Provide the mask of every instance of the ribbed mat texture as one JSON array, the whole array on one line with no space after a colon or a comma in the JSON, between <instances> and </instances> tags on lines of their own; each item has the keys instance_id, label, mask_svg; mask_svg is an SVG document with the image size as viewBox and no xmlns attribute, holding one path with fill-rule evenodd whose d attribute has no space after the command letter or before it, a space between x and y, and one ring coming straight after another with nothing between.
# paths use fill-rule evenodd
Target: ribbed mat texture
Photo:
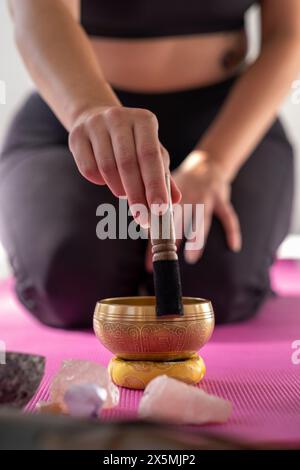
<instances>
[{"instance_id":1,"label":"ribbed mat texture","mask_svg":"<svg viewBox=\"0 0 300 470\"><path fill-rule=\"evenodd\" d=\"M211 341L201 352L207 367L207 374L200 386L209 392L228 399L233 403L233 414L229 422L223 425L211 425L205 428L215 432L254 443L300 444L300 364L294 363L292 355L295 351L292 346L295 341L300 339L300 266L292 262L281 262L273 269L274 286L279 288L281 296L270 300L266 304L255 318L245 323L217 327ZM43 354L47 357L46 371L42 384L28 408L33 411L38 400L47 400L49 384L63 359L76 358L98 361L106 366L112 355L97 341L92 332L69 332L48 328L35 321L17 302L13 293L13 284L11 280L0 283L0 340L6 343L7 350ZM121 389L121 399L118 408L104 412L103 419L124 419L135 416L137 408L142 392ZM298 357L300 361L300 351Z\"/></svg>"}]
</instances>

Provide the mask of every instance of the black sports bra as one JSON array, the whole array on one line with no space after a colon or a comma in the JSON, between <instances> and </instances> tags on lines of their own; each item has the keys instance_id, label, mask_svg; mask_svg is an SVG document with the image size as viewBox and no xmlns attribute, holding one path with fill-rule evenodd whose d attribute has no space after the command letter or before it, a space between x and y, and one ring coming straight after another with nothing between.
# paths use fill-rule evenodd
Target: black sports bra
<instances>
[{"instance_id":1,"label":"black sports bra","mask_svg":"<svg viewBox=\"0 0 300 470\"><path fill-rule=\"evenodd\" d=\"M244 14L250 6L258 2L254 0L81 0L81 24L89 35L122 38L136 38L149 37L172 36L223 31L235 31L244 28Z\"/></svg>"}]
</instances>

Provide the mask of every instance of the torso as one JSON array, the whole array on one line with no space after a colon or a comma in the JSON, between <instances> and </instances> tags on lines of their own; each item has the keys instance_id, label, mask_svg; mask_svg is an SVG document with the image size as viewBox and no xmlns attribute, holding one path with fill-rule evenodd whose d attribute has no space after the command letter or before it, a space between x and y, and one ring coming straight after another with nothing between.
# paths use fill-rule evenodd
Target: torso
<instances>
[{"instance_id":1,"label":"torso","mask_svg":"<svg viewBox=\"0 0 300 470\"><path fill-rule=\"evenodd\" d=\"M106 79L115 87L131 91L144 92L163 92L207 85L221 81L236 73L239 68L243 67L247 49L247 42L243 24L243 16L248 7L255 2L251 0L208 0L185 0L163 1L164 11L159 21L149 17L156 5L158 15L162 0L143 0L143 5L151 5L151 11L145 14L144 10L139 10L135 19L134 10L141 0L101 0L65 0L68 7L87 32ZM169 21L165 9L165 1L172 7ZM126 9L120 11L120 5L127 5ZM119 17L113 16L112 12L119 12Z\"/></svg>"}]
</instances>

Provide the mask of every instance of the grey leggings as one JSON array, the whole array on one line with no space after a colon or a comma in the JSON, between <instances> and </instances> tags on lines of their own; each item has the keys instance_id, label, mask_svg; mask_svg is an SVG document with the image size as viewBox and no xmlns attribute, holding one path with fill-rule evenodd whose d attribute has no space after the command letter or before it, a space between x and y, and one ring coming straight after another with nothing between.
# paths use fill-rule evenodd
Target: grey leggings
<instances>
[{"instance_id":1,"label":"grey leggings","mask_svg":"<svg viewBox=\"0 0 300 470\"><path fill-rule=\"evenodd\" d=\"M69 150L67 133L38 94L33 94L24 103L11 124L0 158L0 237L8 252L16 279L16 291L21 302L42 322L57 327L80 327L91 326L94 307L98 299L115 296L138 295L142 285L151 295L153 291L152 276L145 271L144 263L146 240L99 240L96 236L96 208L101 202L119 204L107 188L91 184L80 176ZM276 120L237 175L232 187L232 201L240 219L244 248L237 255L228 249L220 222L214 218L202 260L195 265L187 265L179 252L184 295L203 297L212 300L218 323L237 321L251 317L270 294L269 270L279 245L288 232L293 194L293 152L280 123ZM128 93L120 90L115 90L124 105L148 108L157 115L160 125L160 139L169 151L173 169L184 159L217 114L233 83L233 79L217 85L175 93L155 94Z\"/></svg>"}]
</instances>

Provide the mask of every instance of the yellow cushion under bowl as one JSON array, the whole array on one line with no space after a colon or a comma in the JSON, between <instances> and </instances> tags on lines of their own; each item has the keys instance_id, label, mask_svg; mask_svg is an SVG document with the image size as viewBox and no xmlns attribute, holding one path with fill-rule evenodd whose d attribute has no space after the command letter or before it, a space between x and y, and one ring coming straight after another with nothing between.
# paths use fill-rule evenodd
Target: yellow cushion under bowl
<instances>
[{"instance_id":1,"label":"yellow cushion under bowl","mask_svg":"<svg viewBox=\"0 0 300 470\"><path fill-rule=\"evenodd\" d=\"M182 381L189 384L196 384L204 377L206 369L203 359L197 354L188 359L176 361L161 362L143 361L133 361L121 359L116 357L112 358L108 366L108 370L113 381L116 385L132 389L144 389L151 380L160 375L165 375Z\"/></svg>"}]
</instances>

